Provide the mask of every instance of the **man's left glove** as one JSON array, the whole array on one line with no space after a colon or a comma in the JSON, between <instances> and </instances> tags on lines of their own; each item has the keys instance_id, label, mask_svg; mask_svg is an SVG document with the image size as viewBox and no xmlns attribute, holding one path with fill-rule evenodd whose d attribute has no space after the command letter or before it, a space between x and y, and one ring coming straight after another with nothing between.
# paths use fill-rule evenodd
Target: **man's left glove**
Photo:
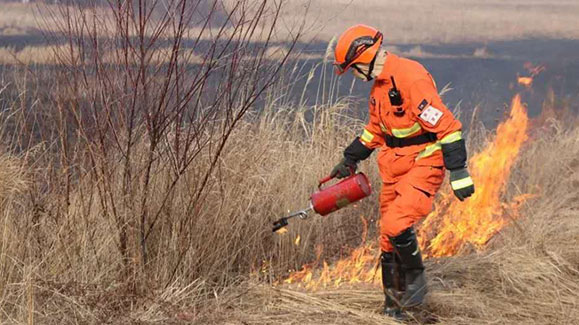
<instances>
[{"instance_id":1,"label":"man's left glove","mask_svg":"<svg viewBox=\"0 0 579 325\"><path fill-rule=\"evenodd\" d=\"M450 172L450 178L451 186L453 190L456 197L461 201L471 196L475 191L474 185L473 181L465 167L460 169L452 170Z\"/></svg>"},{"instance_id":2,"label":"man's left glove","mask_svg":"<svg viewBox=\"0 0 579 325\"><path fill-rule=\"evenodd\" d=\"M451 186L456 197L461 201L471 196L475 191L473 182L466 168L466 164L467 156L465 140L463 139L460 131L454 134L460 139L447 143L442 143L442 150L445 167L450 171L450 178Z\"/></svg>"}]
</instances>

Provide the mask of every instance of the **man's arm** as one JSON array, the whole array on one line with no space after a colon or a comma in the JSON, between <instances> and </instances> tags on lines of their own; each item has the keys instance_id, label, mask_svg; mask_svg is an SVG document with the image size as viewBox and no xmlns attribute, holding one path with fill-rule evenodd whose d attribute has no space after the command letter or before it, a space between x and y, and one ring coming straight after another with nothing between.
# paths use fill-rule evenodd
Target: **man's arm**
<instances>
[{"instance_id":1,"label":"man's arm","mask_svg":"<svg viewBox=\"0 0 579 325\"><path fill-rule=\"evenodd\" d=\"M462 124L458 121L444 104L439 96L434 83L432 79L425 78L414 83L411 89L411 97L412 113L416 116L418 121L422 128L429 132L436 134L437 138L441 145L445 167L449 170L451 174L450 179L452 188L455 194L461 201L470 196L474 193L474 184L467 170L467 153L464 139L461 132Z\"/></svg>"}]
</instances>

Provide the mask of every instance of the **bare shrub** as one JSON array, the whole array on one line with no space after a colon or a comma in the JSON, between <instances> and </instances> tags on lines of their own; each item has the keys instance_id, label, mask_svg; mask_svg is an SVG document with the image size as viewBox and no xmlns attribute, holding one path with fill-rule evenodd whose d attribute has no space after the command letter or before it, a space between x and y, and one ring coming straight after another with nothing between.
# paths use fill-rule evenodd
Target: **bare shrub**
<instances>
[{"instance_id":1,"label":"bare shrub","mask_svg":"<svg viewBox=\"0 0 579 325\"><path fill-rule=\"evenodd\" d=\"M254 106L262 93L272 85L289 52L273 63L266 60L280 5L270 6L263 2L239 1L225 14L227 18L221 22L215 39L209 42L195 41L188 49L184 43L188 27L195 23L202 26L199 35L215 24L214 17L222 9L216 0L205 16L197 15L197 8L202 1L165 1L107 2L109 15L99 16L98 1L73 8L63 6L55 17L64 23L60 34L52 34L56 40L63 34L67 41L67 51L56 51L55 55L62 68L56 80L58 91L54 94L61 161L66 193L64 198L66 219L78 220L71 232L82 237L76 240L86 240L84 236L91 229L76 229L82 221L105 226L92 232L90 243L103 243L97 250L103 253L91 257L94 263L118 264L127 279L135 280L152 273L158 283L170 283L177 277L195 278L203 273L204 264L212 264L206 256L201 264L198 259L203 253L193 248L208 207L204 203L207 195L217 187L219 180L212 177L225 146L244 115ZM235 264L216 256L224 274ZM263 43L252 42L259 32ZM158 51L164 51L164 60L157 60ZM223 275L217 275L216 281L223 281ZM101 55L109 50L107 60ZM217 247L204 246L212 251ZM191 64L193 55L197 64Z\"/></svg>"},{"instance_id":2,"label":"bare shrub","mask_svg":"<svg viewBox=\"0 0 579 325\"><path fill-rule=\"evenodd\" d=\"M74 307L74 299L86 299L85 292L100 292L95 303L108 303L107 310L123 310L125 299L132 301L152 294L153 290L202 280L212 285L229 283L236 274L249 273L250 262L241 262L247 254L254 254L245 239L237 237L233 217L220 211L224 201L222 176L219 172L224 151L246 114L264 105L262 95L273 85L300 35L299 25L284 54L270 61L268 52L282 4L241 0L226 8L215 2L197 1L176 0L172 1L99 1L74 2L46 8L51 14L45 22L53 27L47 35L50 42L63 45L48 47L43 53L56 63L44 92L35 98L24 81L21 93L13 95L12 112L4 123L9 129L10 148L35 157L31 164L14 165L33 170L33 181L20 215L15 207L5 214L5 244L0 267L3 276L2 287L11 283L24 283L9 290L0 304L19 320L40 312L40 322L50 320L42 317L46 306L57 304L63 316ZM93 313L88 307L79 319L102 322L116 315ZM6 192L0 184L0 196L20 187L6 181ZM206 29L217 33L214 38L204 38ZM31 296L27 302L14 299L22 294ZM30 99L43 102L36 111ZM108 292L108 283L123 289ZM12 173L8 163L0 173ZM52 291L71 300L54 298ZM123 298L105 298L122 292ZM20 237L27 245L16 245ZM194 25L196 34L189 34Z\"/></svg>"}]
</instances>

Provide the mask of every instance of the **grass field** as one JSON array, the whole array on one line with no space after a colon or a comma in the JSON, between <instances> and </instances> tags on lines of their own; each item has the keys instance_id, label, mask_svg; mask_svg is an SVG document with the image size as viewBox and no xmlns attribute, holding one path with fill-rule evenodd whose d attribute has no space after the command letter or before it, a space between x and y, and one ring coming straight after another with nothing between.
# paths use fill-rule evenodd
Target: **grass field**
<instances>
[{"instance_id":1,"label":"grass field","mask_svg":"<svg viewBox=\"0 0 579 325\"><path fill-rule=\"evenodd\" d=\"M423 1L419 0L404 1L400 0L337 0L318 0L314 1L300 0L288 0L284 6L280 28L280 34L288 30L298 22L303 21L305 12L309 28L306 36L316 40L327 41L353 24L363 23L377 27L384 32L386 41L396 44L415 43L443 43L476 42L533 38L552 38L575 39L579 38L579 24L576 18L579 13L579 3L573 0L514 0L510 1L492 0L488 1L466 0ZM43 22L42 15L46 15L46 10L40 9L40 17L34 17L35 4L5 3L0 2L2 7L0 14L0 35L24 35L46 27L38 27L38 22Z\"/></svg>"},{"instance_id":2,"label":"grass field","mask_svg":"<svg viewBox=\"0 0 579 325\"><path fill-rule=\"evenodd\" d=\"M315 260L319 274L325 260L330 267L359 247L372 247L377 230L379 175L372 157L359 167L369 175L375 191L370 198L326 218L316 217L292 223L285 235L271 234L271 221L303 206L319 180L341 157L341 151L361 129L365 122L352 116L357 103L335 96L336 77L324 74L319 84L309 84L317 70L301 71L299 63L276 70L287 50L276 43L254 47L250 33L253 20L245 19L231 35L241 39L218 56L211 46L181 50L180 45L196 27L178 25L172 16L165 23L106 24L106 32L82 16L71 16L74 28L58 26L52 30L79 42L72 46L49 44L0 51L0 62L11 65L0 78L0 323L17 324L395 324L379 314L383 297L380 286L362 281L314 290L282 282L290 273ZM426 263L431 292L425 310L413 323L426 323L426 317L441 324L575 324L579 322L579 128L576 103L552 96L544 99L542 115L529 121L528 138L515 158L509 175L499 182L504 189L494 204L509 222L482 247L466 247L454 256L428 259ZM363 21L386 30L393 43L426 43L501 40L535 37L578 38L576 16L579 5L574 1L426 1L320 1L312 1L305 39L327 40L353 22ZM38 32L28 5L0 3L0 35L27 35ZM485 129L475 115L467 122L471 157L494 143L496 130ZM277 26L282 30L300 19L301 2L289 1ZM316 104L307 106L293 87L298 77L317 90ZM153 27L159 28L160 43L146 43ZM528 195L515 213L512 200L522 194ZM451 196L447 185L437 199L438 206ZM368 268L376 264L378 252L370 249ZM217 30L209 29L199 37L210 41ZM268 17L260 32L275 25ZM328 65L328 59L313 57L321 65ZM271 75L280 79L269 85ZM33 64L51 63L53 68Z\"/></svg>"},{"instance_id":3,"label":"grass field","mask_svg":"<svg viewBox=\"0 0 579 325\"><path fill-rule=\"evenodd\" d=\"M481 42L496 40L506 40L530 38L568 38L575 39L579 37L578 23L575 17L579 14L579 3L571 0L554 1L526 0L502 1L498 0L484 1L461 0L427 1L413 0L409 1L393 0L381 1L377 0L361 1L355 0L351 1L345 0L334 1L328 0L312 1L311 17L320 25L315 29L321 39L327 39L340 33L351 25L362 23L374 26L384 33L386 42L399 43L440 43ZM294 7L287 12L299 12L299 7ZM296 4L300 1L291 1L290 4Z\"/></svg>"},{"instance_id":4,"label":"grass field","mask_svg":"<svg viewBox=\"0 0 579 325\"><path fill-rule=\"evenodd\" d=\"M418 45L473 42L483 43L473 56L488 56L484 49L484 42L524 39L579 39L579 23L576 18L579 14L579 2L566 0L557 0L547 3L541 0L489 1L456 0L434 1L380 1L342 0L338 1L322 0L313 1L299 0L290 0L285 2L282 15L274 38L282 42L295 32L295 27L305 23L307 28L302 41L309 42L328 42L351 25L362 23L374 26L385 33L385 43L393 52L400 53L399 49L389 44L417 44L416 48L404 54L415 57L438 57L421 49ZM45 19L58 8L48 4L23 4L16 2L0 2L0 35L9 36L13 39L20 37L19 49L15 50L14 41L9 43L0 41L0 64L36 63L41 64L45 63L52 64L51 59L46 53L50 51L42 45L26 45L26 36L54 30ZM186 36L194 40L199 34L199 27L191 27ZM216 30L201 33L202 38L210 39L216 35Z\"/></svg>"}]
</instances>

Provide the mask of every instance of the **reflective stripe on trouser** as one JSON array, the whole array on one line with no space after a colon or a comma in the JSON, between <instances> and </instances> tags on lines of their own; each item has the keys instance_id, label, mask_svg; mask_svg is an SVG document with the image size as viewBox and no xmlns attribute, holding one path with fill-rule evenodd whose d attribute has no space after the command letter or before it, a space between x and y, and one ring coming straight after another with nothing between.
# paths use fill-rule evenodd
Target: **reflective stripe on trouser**
<instances>
[{"instance_id":1,"label":"reflective stripe on trouser","mask_svg":"<svg viewBox=\"0 0 579 325\"><path fill-rule=\"evenodd\" d=\"M393 247L388 238L396 236L413 225L432 211L434 195L442 183L444 178L444 169L428 166L413 166L408 172L398 178L396 183L389 184L383 183L380 196L380 246L382 251L389 252L393 251Z\"/></svg>"}]
</instances>

